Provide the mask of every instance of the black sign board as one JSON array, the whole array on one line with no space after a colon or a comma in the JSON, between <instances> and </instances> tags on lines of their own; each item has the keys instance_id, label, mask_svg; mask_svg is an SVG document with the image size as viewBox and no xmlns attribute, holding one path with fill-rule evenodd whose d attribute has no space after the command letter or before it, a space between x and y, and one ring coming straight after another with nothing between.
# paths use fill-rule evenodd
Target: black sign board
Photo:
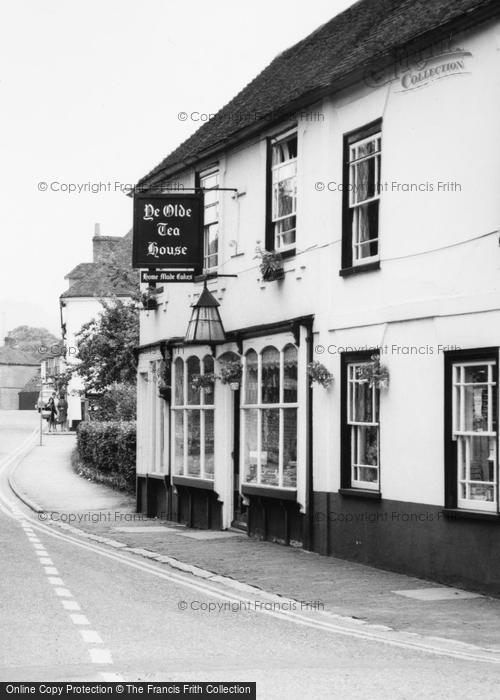
<instances>
[{"instance_id":1,"label":"black sign board","mask_svg":"<svg viewBox=\"0 0 500 700\"><path fill-rule=\"evenodd\" d=\"M193 270L178 271L176 270L141 270L141 283L173 283L194 282L195 274Z\"/></svg>"},{"instance_id":2,"label":"black sign board","mask_svg":"<svg viewBox=\"0 0 500 700\"><path fill-rule=\"evenodd\" d=\"M133 249L133 268L193 268L197 274L202 272L203 193L195 194L180 193L158 194L137 193L134 198Z\"/></svg>"}]
</instances>

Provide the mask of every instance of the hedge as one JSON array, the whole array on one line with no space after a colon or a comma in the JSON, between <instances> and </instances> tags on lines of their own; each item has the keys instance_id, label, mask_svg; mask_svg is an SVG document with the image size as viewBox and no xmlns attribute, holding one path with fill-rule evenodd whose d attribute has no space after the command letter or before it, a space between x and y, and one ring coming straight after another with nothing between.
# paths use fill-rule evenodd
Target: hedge
<instances>
[{"instance_id":1,"label":"hedge","mask_svg":"<svg viewBox=\"0 0 500 700\"><path fill-rule=\"evenodd\" d=\"M131 489L135 489L136 467L136 421L84 421L79 424L77 431L77 451L80 462L83 466L99 475L114 477L118 477L118 481L122 481Z\"/></svg>"}]
</instances>

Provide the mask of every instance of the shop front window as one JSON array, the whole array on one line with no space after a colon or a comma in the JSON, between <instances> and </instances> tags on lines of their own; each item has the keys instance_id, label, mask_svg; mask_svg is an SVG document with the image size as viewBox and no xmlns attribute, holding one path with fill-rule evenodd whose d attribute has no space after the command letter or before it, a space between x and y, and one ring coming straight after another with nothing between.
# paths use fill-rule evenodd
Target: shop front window
<instances>
[{"instance_id":1,"label":"shop front window","mask_svg":"<svg viewBox=\"0 0 500 700\"><path fill-rule=\"evenodd\" d=\"M199 389L195 384L195 378L199 375L214 374L214 361L212 356L205 356L201 362L198 357L190 356L185 363L182 358L177 358L174 363L174 403L172 407L174 446L174 474L197 478L214 479L214 389L213 384Z\"/></svg>"},{"instance_id":2,"label":"shop front window","mask_svg":"<svg viewBox=\"0 0 500 700\"><path fill-rule=\"evenodd\" d=\"M457 506L464 509L496 511L497 449L497 385L495 377L496 367L494 361L453 363L453 438L456 442L457 452Z\"/></svg>"},{"instance_id":3,"label":"shop front window","mask_svg":"<svg viewBox=\"0 0 500 700\"><path fill-rule=\"evenodd\" d=\"M244 360L242 417L244 472L244 483L265 486L287 488L296 488L297 468L297 368L298 360L296 347L290 344L280 351L275 346L268 346L259 354L252 349L246 353Z\"/></svg>"}]
</instances>

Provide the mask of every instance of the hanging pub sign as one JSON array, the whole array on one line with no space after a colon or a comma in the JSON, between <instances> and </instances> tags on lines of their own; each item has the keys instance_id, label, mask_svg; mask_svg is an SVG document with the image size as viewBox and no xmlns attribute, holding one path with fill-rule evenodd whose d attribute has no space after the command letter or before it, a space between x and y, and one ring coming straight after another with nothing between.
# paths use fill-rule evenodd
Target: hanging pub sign
<instances>
[{"instance_id":1,"label":"hanging pub sign","mask_svg":"<svg viewBox=\"0 0 500 700\"><path fill-rule=\"evenodd\" d=\"M195 194L180 193L158 194L137 193L134 198L133 241L133 268L193 268L198 274L202 268L203 193Z\"/></svg>"}]
</instances>

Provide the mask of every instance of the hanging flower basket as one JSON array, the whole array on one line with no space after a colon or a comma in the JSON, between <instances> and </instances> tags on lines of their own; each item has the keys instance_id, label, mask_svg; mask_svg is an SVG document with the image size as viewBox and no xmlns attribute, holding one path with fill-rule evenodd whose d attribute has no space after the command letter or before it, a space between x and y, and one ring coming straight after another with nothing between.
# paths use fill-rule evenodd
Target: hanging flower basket
<instances>
[{"instance_id":1,"label":"hanging flower basket","mask_svg":"<svg viewBox=\"0 0 500 700\"><path fill-rule=\"evenodd\" d=\"M171 399L171 387L166 385L164 386L160 386L158 389L159 397L163 399L167 402L170 403Z\"/></svg>"},{"instance_id":2,"label":"hanging flower basket","mask_svg":"<svg viewBox=\"0 0 500 700\"><path fill-rule=\"evenodd\" d=\"M389 371L387 367L380 362L380 357L377 353L370 357L370 362L362 365L357 368L357 378L361 381L368 383L370 388L375 387L379 389L384 389L388 387L389 383Z\"/></svg>"},{"instance_id":3,"label":"hanging flower basket","mask_svg":"<svg viewBox=\"0 0 500 700\"><path fill-rule=\"evenodd\" d=\"M191 382L191 387L196 391L200 391L201 389L212 388L214 387L216 376L214 373L207 373L202 375L198 374L193 375Z\"/></svg>"},{"instance_id":4,"label":"hanging flower basket","mask_svg":"<svg viewBox=\"0 0 500 700\"><path fill-rule=\"evenodd\" d=\"M310 383L317 383L324 387L324 388L328 388L334 379L333 375L329 371L323 364L317 361L312 361L307 366L307 371L310 378Z\"/></svg>"},{"instance_id":5,"label":"hanging flower basket","mask_svg":"<svg viewBox=\"0 0 500 700\"><path fill-rule=\"evenodd\" d=\"M150 292L144 292L141 296L141 302L144 310L158 310L158 302L156 296Z\"/></svg>"},{"instance_id":6,"label":"hanging flower basket","mask_svg":"<svg viewBox=\"0 0 500 700\"><path fill-rule=\"evenodd\" d=\"M242 365L240 360L230 360L226 361L220 362L220 378L223 384L228 384L231 390L234 391L238 390L240 385L242 374Z\"/></svg>"},{"instance_id":7,"label":"hanging flower basket","mask_svg":"<svg viewBox=\"0 0 500 700\"><path fill-rule=\"evenodd\" d=\"M169 360L162 360L157 368L158 392L159 397L170 403L171 399L171 365Z\"/></svg>"},{"instance_id":8,"label":"hanging flower basket","mask_svg":"<svg viewBox=\"0 0 500 700\"><path fill-rule=\"evenodd\" d=\"M260 269L263 281L275 281L282 280L284 277L283 259L280 253L275 251L268 251L261 248L259 244L256 249L256 257L260 259Z\"/></svg>"}]
</instances>

